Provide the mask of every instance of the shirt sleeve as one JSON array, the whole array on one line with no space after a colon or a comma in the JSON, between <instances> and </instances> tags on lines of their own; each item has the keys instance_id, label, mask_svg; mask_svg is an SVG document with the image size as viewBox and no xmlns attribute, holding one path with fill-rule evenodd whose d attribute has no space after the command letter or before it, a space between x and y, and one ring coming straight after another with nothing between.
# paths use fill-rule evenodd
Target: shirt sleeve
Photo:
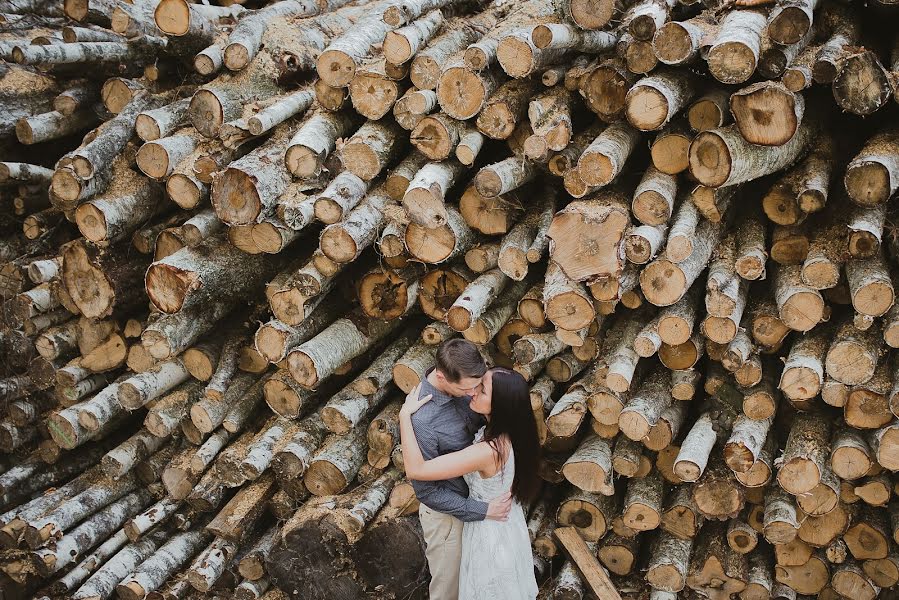
<instances>
[{"instance_id":1,"label":"shirt sleeve","mask_svg":"<svg viewBox=\"0 0 899 600\"><path fill-rule=\"evenodd\" d=\"M486 516L488 504L481 501L465 497L457 492L442 485L440 481L424 481L410 480L418 500L433 510L454 516L464 522L483 521ZM425 460L439 456L439 450L437 439L431 427L426 423L421 423L413 417L412 423L416 438Z\"/></svg>"}]
</instances>

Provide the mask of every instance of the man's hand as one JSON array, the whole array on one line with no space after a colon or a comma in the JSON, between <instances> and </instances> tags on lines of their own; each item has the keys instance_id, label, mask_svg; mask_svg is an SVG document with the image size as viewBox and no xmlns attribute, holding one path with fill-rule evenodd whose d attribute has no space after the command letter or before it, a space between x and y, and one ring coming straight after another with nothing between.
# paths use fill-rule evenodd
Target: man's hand
<instances>
[{"instance_id":1,"label":"man's hand","mask_svg":"<svg viewBox=\"0 0 899 600\"><path fill-rule=\"evenodd\" d=\"M506 521L511 509L512 499L511 492L507 492L502 495L494 499L489 503L487 512L485 518L489 520L502 521Z\"/></svg>"},{"instance_id":2,"label":"man's hand","mask_svg":"<svg viewBox=\"0 0 899 600\"><path fill-rule=\"evenodd\" d=\"M419 396L421 384L417 384L407 395L405 401L401 409L401 414L408 416L410 416L416 412L422 406L432 399L432 395L428 394L419 399Z\"/></svg>"}]
</instances>

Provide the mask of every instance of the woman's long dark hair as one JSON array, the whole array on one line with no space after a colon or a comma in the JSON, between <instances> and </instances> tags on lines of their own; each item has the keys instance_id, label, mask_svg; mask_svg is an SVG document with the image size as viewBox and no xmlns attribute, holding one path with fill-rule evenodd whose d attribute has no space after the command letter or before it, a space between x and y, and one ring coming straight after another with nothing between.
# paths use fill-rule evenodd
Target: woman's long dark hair
<instances>
[{"instance_id":1,"label":"woman's long dark hair","mask_svg":"<svg viewBox=\"0 0 899 600\"><path fill-rule=\"evenodd\" d=\"M498 454L502 455L498 440L503 435L508 437L514 454L515 464L515 474L511 489L512 496L523 506L527 506L539 491L540 483L537 472L540 453L540 446L536 425L530 403L529 388L526 381L519 373L501 368L494 368L490 370L492 377L492 391L490 420L486 427L484 438Z\"/></svg>"}]
</instances>

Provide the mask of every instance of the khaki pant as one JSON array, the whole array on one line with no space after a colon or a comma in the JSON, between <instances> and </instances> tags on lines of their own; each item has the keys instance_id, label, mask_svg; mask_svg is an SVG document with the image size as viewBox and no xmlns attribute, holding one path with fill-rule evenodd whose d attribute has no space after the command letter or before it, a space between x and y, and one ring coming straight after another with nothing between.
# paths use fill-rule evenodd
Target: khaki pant
<instances>
[{"instance_id":1,"label":"khaki pant","mask_svg":"<svg viewBox=\"0 0 899 600\"><path fill-rule=\"evenodd\" d=\"M429 594L429 600L458 600L463 522L455 517L435 511L420 503L419 510L420 520L427 548L426 555L431 575Z\"/></svg>"}]
</instances>

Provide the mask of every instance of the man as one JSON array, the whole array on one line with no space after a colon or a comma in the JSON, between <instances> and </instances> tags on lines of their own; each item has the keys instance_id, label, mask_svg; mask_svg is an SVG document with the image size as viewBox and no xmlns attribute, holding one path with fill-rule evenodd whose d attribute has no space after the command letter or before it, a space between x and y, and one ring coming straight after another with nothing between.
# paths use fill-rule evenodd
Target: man
<instances>
[{"instance_id":1,"label":"man","mask_svg":"<svg viewBox=\"0 0 899 600\"><path fill-rule=\"evenodd\" d=\"M413 429L425 460L460 450L472 444L475 434L483 423L483 418L469 408L470 397L480 385L486 370L486 363L475 345L463 339L453 339L442 343L438 348L435 368L428 372L420 387L419 397L430 394L434 397L412 416ZM451 480L439 481L411 481L420 504L419 513L427 549L426 553L431 575L429 600L456 600L458 595L461 554L462 522L489 519L505 521L511 508L511 497L507 494L488 503L468 498L468 489L463 479L459 477Z\"/></svg>"}]
</instances>

